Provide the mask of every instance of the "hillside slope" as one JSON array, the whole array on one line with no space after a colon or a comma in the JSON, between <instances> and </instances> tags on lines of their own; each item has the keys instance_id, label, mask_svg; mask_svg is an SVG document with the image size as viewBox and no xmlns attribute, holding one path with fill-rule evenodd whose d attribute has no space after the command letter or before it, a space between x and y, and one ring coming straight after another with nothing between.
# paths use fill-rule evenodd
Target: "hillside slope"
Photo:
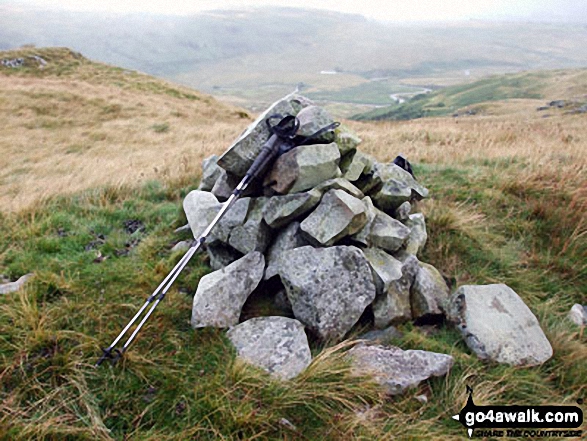
<instances>
[{"instance_id":1,"label":"hillside slope","mask_svg":"<svg viewBox=\"0 0 587 441\"><path fill-rule=\"evenodd\" d=\"M221 152L250 121L246 115L198 93L139 74L91 62L66 49L28 50L0 56L25 59L23 68L0 68L1 153L3 160L0 215L0 275L12 281L27 273L35 274L24 290L0 296L0 441L67 440L315 440L467 439L463 427L451 418L466 402L466 386L471 386L478 405L573 405L584 402L587 392L587 334L565 318L573 303L584 303L587 290L587 128L584 115L549 109L549 119L535 109L535 101L497 102L501 112L464 118L425 118L409 121L349 122L363 140L360 149L388 162L401 152L412 162L417 179L430 189L430 198L413 208L425 213L429 237L420 260L434 264L453 285L506 283L521 296L538 319L553 347L554 356L543 365L523 368L486 362L474 356L453 326L421 327L408 323L398 326L403 336L385 341L403 348L448 353L456 360L448 376L429 380L393 399L384 396L372 382L351 372L344 347L327 348L312 339L313 362L305 372L291 381L281 382L238 360L222 328L191 329L192 295L201 277L211 271L203 254L192 259L120 363L93 368L102 347L112 341L152 291L182 257L172 246L191 235L173 231L187 222L181 206L184 196L196 187L203 155ZM247 314L272 315L271 305L247 302ZM359 337L365 329L359 324L348 337ZM39 70L40 61L32 56L42 56L47 65Z\"/></svg>"},{"instance_id":2,"label":"hillside slope","mask_svg":"<svg viewBox=\"0 0 587 441\"><path fill-rule=\"evenodd\" d=\"M211 152L224 148L246 124L249 117L245 112L220 103L209 96L139 73L91 61L68 49L29 49L0 52L0 60L24 60L23 66L13 67L0 64L0 125L2 129L0 148L4 166L0 172L0 204L3 212L20 209L43 197L73 192L101 185L143 182L150 179L175 178L191 175L200 168L201 160Z\"/></svg>"},{"instance_id":3,"label":"hillside slope","mask_svg":"<svg viewBox=\"0 0 587 441\"><path fill-rule=\"evenodd\" d=\"M376 109L354 116L355 120L405 120L430 116L443 116L461 112L480 113L492 108L497 101L516 100L528 100L526 104L533 106L542 106L544 101L559 100L569 100L566 104L566 111L573 111L587 103L587 69L540 71L505 75L493 76L467 84L451 86L426 94L420 94L404 102Z\"/></svg>"}]
</instances>

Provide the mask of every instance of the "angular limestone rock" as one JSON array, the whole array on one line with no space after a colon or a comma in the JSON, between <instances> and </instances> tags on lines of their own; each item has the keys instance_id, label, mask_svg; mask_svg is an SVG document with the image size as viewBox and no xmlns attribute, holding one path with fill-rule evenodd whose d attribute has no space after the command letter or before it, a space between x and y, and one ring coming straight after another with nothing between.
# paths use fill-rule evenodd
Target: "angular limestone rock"
<instances>
[{"instance_id":1,"label":"angular limestone rock","mask_svg":"<svg viewBox=\"0 0 587 441\"><path fill-rule=\"evenodd\" d=\"M199 238L206 228L212 222L222 205L212 193L196 190L192 190L185 198L183 202L183 207L194 238Z\"/></svg>"},{"instance_id":2,"label":"angular limestone rock","mask_svg":"<svg viewBox=\"0 0 587 441\"><path fill-rule=\"evenodd\" d=\"M301 109L312 104L308 99L295 94L291 94L274 103L253 122L221 157L218 161L218 165L231 174L238 178L242 178L260 152L264 143L268 140L270 133L264 119L273 114L292 115L297 115Z\"/></svg>"},{"instance_id":3,"label":"angular limestone rock","mask_svg":"<svg viewBox=\"0 0 587 441\"><path fill-rule=\"evenodd\" d=\"M449 319L456 324L470 349L481 359L489 359L500 363L529 366L542 364L552 356L553 352L551 346L534 315L519 296L510 288L503 284L493 284L489 285L466 285L459 288L450 298L448 314Z\"/></svg>"},{"instance_id":4,"label":"angular limestone rock","mask_svg":"<svg viewBox=\"0 0 587 441\"><path fill-rule=\"evenodd\" d=\"M391 395L401 394L408 388L415 387L421 382L433 376L437 377L447 375L455 360L449 355L419 350L403 350L397 347L385 347L378 345L358 345L351 349L348 353L352 361L353 372L357 375L369 375L384 388L385 392Z\"/></svg>"},{"instance_id":5,"label":"angular limestone rock","mask_svg":"<svg viewBox=\"0 0 587 441\"><path fill-rule=\"evenodd\" d=\"M205 191L211 191L219 177L223 173L223 169L217 165L218 155L213 155L203 160L202 166L202 178L198 187L198 190Z\"/></svg>"},{"instance_id":6,"label":"angular limestone rock","mask_svg":"<svg viewBox=\"0 0 587 441\"><path fill-rule=\"evenodd\" d=\"M338 246L326 248L314 248L307 246L285 251L283 258L288 264L279 267L281 279L286 289L295 317L303 323L322 340L340 340L358 320L365 309L375 299L375 289L369 264L360 249L350 246Z\"/></svg>"},{"instance_id":7,"label":"angular limestone rock","mask_svg":"<svg viewBox=\"0 0 587 441\"><path fill-rule=\"evenodd\" d=\"M335 131L335 141L339 148L342 155L346 154L357 148L361 141L357 134L345 125L340 125Z\"/></svg>"},{"instance_id":8,"label":"angular limestone rock","mask_svg":"<svg viewBox=\"0 0 587 441\"><path fill-rule=\"evenodd\" d=\"M372 306L374 317L374 323L376 328L382 329L392 324L396 324L406 322L412 318L411 314L410 291L412 285L419 267L417 258L409 254L402 263L402 276L398 279L391 282L387 290L382 294L377 296Z\"/></svg>"},{"instance_id":9,"label":"angular limestone rock","mask_svg":"<svg viewBox=\"0 0 587 441\"><path fill-rule=\"evenodd\" d=\"M375 284L378 296L384 293L387 292L392 282L399 280L402 276L402 262L396 259L382 250L377 248L369 248L362 250L369 263L373 271Z\"/></svg>"},{"instance_id":10,"label":"angular limestone rock","mask_svg":"<svg viewBox=\"0 0 587 441\"><path fill-rule=\"evenodd\" d=\"M326 180L341 176L341 172L338 166L340 159L340 154L337 146L334 142L330 144L322 144L299 146L280 156L275 162L271 170L265 179L265 185L270 187L279 194L295 193L311 189Z\"/></svg>"},{"instance_id":11,"label":"angular limestone rock","mask_svg":"<svg viewBox=\"0 0 587 441\"><path fill-rule=\"evenodd\" d=\"M299 222L293 222L284 229L280 231L268 251L266 259L267 265L265 273L265 279L267 280L277 275L278 275L283 253L288 250L308 245L308 243L302 236Z\"/></svg>"},{"instance_id":12,"label":"angular limestone rock","mask_svg":"<svg viewBox=\"0 0 587 441\"><path fill-rule=\"evenodd\" d=\"M359 189L346 179L342 178L334 178L323 182L316 186L312 191L312 193L317 193L322 195L332 189L342 190L355 197L359 199L363 199L364 195Z\"/></svg>"},{"instance_id":13,"label":"angular limestone rock","mask_svg":"<svg viewBox=\"0 0 587 441\"><path fill-rule=\"evenodd\" d=\"M268 199L264 197L252 199L248 214L244 224L235 226L231 231L228 242L230 246L244 254L254 251L264 252L270 243L272 238L272 232L266 223L263 218L263 208Z\"/></svg>"},{"instance_id":14,"label":"angular limestone rock","mask_svg":"<svg viewBox=\"0 0 587 441\"><path fill-rule=\"evenodd\" d=\"M316 207L320 201L321 195L313 191L308 192L298 193L280 196L274 196L269 199L263 209L263 217L268 225L272 228L279 228L288 224Z\"/></svg>"},{"instance_id":15,"label":"angular limestone rock","mask_svg":"<svg viewBox=\"0 0 587 441\"><path fill-rule=\"evenodd\" d=\"M304 108L297 115L300 125L297 135L309 137L320 131L322 129L332 124L334 120L324 108L313 105ZM328 131L311 139L313 144L334 142L335 136L333 131Z\"/></svg>"},{"instance_id":16,"label":"angular limestone rock","mask_svg":"<svg viewBox=\"0 0 587 441\"><path fill-rule=\"evenodd\" d=\"M228 210L217 224L212 231L212 235L225 244L228 244L230 235L235 227L244 225L250 210L254 205L253 198L239 198L229 210Z\"/></svg>"},{"instance_id":17,"label":"angular limestone rock","mask_svg":"<svg viewBox=\"0 0 587 441\"><path fill-rule=\"evenodd\" d=\"M388 251L396 251L402 246L410 234L410 230L403 224L375 207L368 196L363 201L366 205L368 220L364 227L352 238L355 240L368 246L378 247Z\"/></svg>"},{"instance_id":18,"label":"angular limestone rock","mask_svg":"<svg viewBox=\"0 0 587 441\"><path fill-rule=\"evenodd\" d=\"M427 240L427 233L424 215L421 213L410 214L406 224L410 228L410 232L406 242L406 251L411 254L417 255L421 252L425 245Z\"/></svg>"},{"instance_id":19,"label":"angular limestone rock","mask_svg":"<svg viewBox=\"0 0 587 441\"><path fill-rule=\"evenodd\" d=\"M222 168L215 183L211 191L212 194L217 197L219 201L224 201L229 198L232 192L237 185L239 181L233 177L229 176Z\"/></svg>"},{"instance_id":20,"label":"angular limestone rock","mask_svg":"<svg viewBox=\"0 0 587 441\"><path fill-rule=\"evenodd\" d=\"M301 224L301 229L312 239L324 246L330 246L343 237L356 233L364 226L367 221L367 217L365 205L359 199L355 198L342 190L329 190L323 197L318 207Z\"/></svg>"},{"instance_id":21,"label":"angular limestone rock","mask_svg":"<svg viewBox=\"0 0 587 441\"><path fill-rule=\"evenodd\" d=\"M356 181L360 178L364 171L369 170L372 168L374 162L373 158L357 150L358 151L352 151L343 158L342 157L340 166L344 178L352 182Z\"/></svg>"},{"instance_id":22,"label":"angular limestone rock","mask_svg":"<svg viewBox=\"0 0 587 441\"><path fill-rule=\"evenodd\" d=\"M444 312L445 305L449 297L449 289L444 279L438 270L433 266L426 263L420 262L411 291L412 318L416 320L422 318L430 318L442 316Z\"/></svg>"},{"instance_id":23,"label":"angular limestone rock","mask_svg":"<svg viewBox=\"0 0 587 441\"><path fill-rule=\"evenodd\" d=\"M587 306L581 305L576 303L571 309L568 316L570 320L574 323L579 326L587 326Z\"/></svg>"},{"instance_id":24,"label":"angular limestone rock","mask_svg":"<svg viewBox=\"0 0 587 441\"><path fill-rule=\"evenodd\" d=\"M235 347L239 357L252 364L263 369L276 378L287 380L295 377L305 370L311 361L311 353L303 326L299 321L289 318L274 316L272 317L261 317L253 318L231 328L227 333L227 337Z\"/></svg>"},{"instance_id":25,"label":"angular limestone rock","mask_svg":"<svg viewBox=\"0 0 587 441\"><path fill-rule=\"evenodd\" d=\"M244 303L262 279L265 265L264 256L258 252L252 252L224 268L206 275L200 279L193 303L191 324L193 328L197 328L210 326L215 327L228 327L237 325Z\"/></svg>"},{"instance_id":26,"label":"angular limestone rock","mask_svg":"<svg viewBox=\"0 0 587 441\"><path fill-rule=\"evenodd\" d=\"M244 256L243 254L237 251L233 248L218 241L213 243L206 245L206 250L209 257L210 263L209 261L210 267L214 270L218 270L223 268L229 265Z\"/></svg>"},{"instance_id":27,"label":"angular limestone rock","mask_svg":"<svg viewBox=\"0 0 587 441\"><path fill-rule=\"evenodd\" d=\"M394 217L398 220L404 222L408 220L412 208L410 202L405 201L407 202L402 203L395 211Z\"/></svg>"},{"instance_id":28,"label":"angular limestone rock","mask_svg":"<svg viewBox=\"0 0 587 441\"><path fill-rule=\"evenodd\" d=\"M379 177L383 184L382 188L375 194L372 195L373 200L379 208L388 213L392 213L403 203L414 199L420 200L428 196L428 190L420 184L406 171L395 164L392 163L388 164L377 164L375 174Z\"/></svg>"}]
</instances>

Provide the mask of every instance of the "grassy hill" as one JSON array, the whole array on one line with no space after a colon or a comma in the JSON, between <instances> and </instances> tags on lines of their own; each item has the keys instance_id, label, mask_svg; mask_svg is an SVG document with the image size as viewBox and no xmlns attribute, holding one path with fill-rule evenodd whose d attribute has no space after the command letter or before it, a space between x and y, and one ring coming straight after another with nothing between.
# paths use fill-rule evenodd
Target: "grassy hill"
<instances>
[{"instance_id":1,"label":"grassy hill","mask_svg":"<svg viewBox=\"0 0 587 441\"><path fill-rule=\"evenodd\" d=\"M313 363L301 376L281 384L237 360L223 330L190 328L191 299L199 279L211 269L202 255L192 261L120 364L93 369L101 347L108 344L182 255L171 251L173 244L188 237L172 231L185 223L181 200L197 184L202 156L223 151L250 121L243 111L221 104L197 92L119 68L93 63L66 49L28 50L0 54L0 58L25 57L25 69L0 68L0 153L4 159L0 221L0 273L12 280L31 271L35 276L25 290L0 297L0 440L202 440L275 439L308 440L467 439L462 426L449 418L463 408L467 384L474 388L476 405L574 405L587 397L587 334L564 318L574 302L584 302L587 289L587 170L585 116L550 110L548 119L523 100L514 107L500 101L501 112L464 118L425 118L409 121L348 122L364 140L361 149L386 162L402 152L414 164L416 177L431 190L431 198L417 207L425 212L429 238L421 260L432 263L457 284L506 282L523 298L538 319L554 349L554 357L540 367L519 368L478 361L451 327L424 329L408 324L401 327L403 337L392 342L405 349L421 349L452 354L456 363L447 378L435 378L394 399L384 398L368 379L352 376L342 347L326 348L312 340ZM28 57L39 55L48 63L42 70ZM362 333L359 327L351 331L351 339ZM426 404L415 399L426 394ZM128 224L142 226L134 232Z\"/></svg>"},{"instance_id":2,"label":"grassy hill","mask_svg":"<svg viewBox=\"0 0 587 441\"><path fill-rule=\"evenodd\" d=\"M364 106L376 106L394 103L388 95L405 91L415 85L453 85L491 75L525 70L585 67L587 30L584 24L470 21L454 23L406 24L376 22L360 16L315 10L287 8L241 8L237 10L214 11L188 16L174 16L139 14L76 13L25 6L21 3L5 2L0 5L0 49L12 49L24 44L43 46L67 46L83 53L90 58L159 76L212 94L229 102L258 110L303 83L305 93L332 106L344 116L364 110ZM323 75L321 71L338 71L337 75Z\"/></svg>"},{"instance_id":3,"label":"grassy hill","mask_svg":"<svg viewBox=\"0 0 587 441\"><path fill-rule=\"evenodd\" d=\"M249 120L246 112L219 103L210 96L133 71L93 62L68 49L28 49L0 52L0 60L24 59L24 67L14 68L0 65L2 84L0 91L0 123L2 127L0 146L4 161L0 176L0 204L4 212L23 208L43 197L73 192L101 185L143 182L167 176L187 176L199 170L202 159L237 135L239 125ZM47 63L43 65L34 56L39 56Z\"/></svg>"},{"instance_id":4,"label":"grassy hill","mask_svg":"<svg viewBox=\"0 0 587 441\"><path fill-rule=\"evenodd\" d=\"M566 111L571 111L587 103L587 69L578 69L576 70L561 70L530 72L525 73L494 76L467 84L451 86L426 94L417 95L403 103L379 108L354 116L353 119L362 120L405 120L433 116L443 116L468 112L483 113L491 110L496 101L517 100L533 100L534 106L543 106L545 100L569 100L566 106Z\"/></svg>"}]
</instances>

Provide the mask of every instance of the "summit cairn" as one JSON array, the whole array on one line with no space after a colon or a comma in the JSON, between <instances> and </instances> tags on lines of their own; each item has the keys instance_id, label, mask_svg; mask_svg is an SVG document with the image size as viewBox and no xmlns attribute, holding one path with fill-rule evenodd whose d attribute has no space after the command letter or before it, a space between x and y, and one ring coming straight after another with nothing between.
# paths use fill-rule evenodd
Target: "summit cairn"
<instances>
[{"instance_id":1,"label":"summit cairn","mask_svg":"<svg viewBox=\"0 0 587 441\"><path fill-rule=\"evenodd\" d=\"M318 133L310 142L292 149L276 159L261 179L251 184L249 192L233 206L212 232L205 244L211 265L216 271L202 279L195 295L192 322L193 326L231 327L229 333L240 357L279 378L293 378L310 362L307 339L287 335L273 336L270 326L285 326L283 320L269 317L288 317L287 329L306 332L311 339L330 344L342 341L357 324L382 329L408 322L422 324L443 322L450 293L445 280L437 269L417 258L427 240L425 217L418 210L418 202L428 196L428 190L416 179L408 162L402 157L385 164L358 150L361 139L344 125L323 133L319 130L334 123L328 112L300 95L291 94L273 104L248 127L225 153L205 159L200 187L186 196L183 206L195 238L214 217L271 135L265 119L274 114L297 116L300 123L298 133L307 136ZM289 360L281 345L296 340L296 354L304 354L294 368L279 373L281 362L269 362L268 347L279 348L278 360ZM422 361L442 357L443 369L432 368L412 382L416 383L432 375L444 375L452 364L452 356L417 351ZM378 365L369 367L371 357L354 357L350 351L355 368L366 373L379 369ZM397 347L380 353L399 362L405 357ZM391 393L400 393L413 380L406 381L406 385L386 388ZM263 306L254 305L260 298Z\"/></svg>"}]
</instances>

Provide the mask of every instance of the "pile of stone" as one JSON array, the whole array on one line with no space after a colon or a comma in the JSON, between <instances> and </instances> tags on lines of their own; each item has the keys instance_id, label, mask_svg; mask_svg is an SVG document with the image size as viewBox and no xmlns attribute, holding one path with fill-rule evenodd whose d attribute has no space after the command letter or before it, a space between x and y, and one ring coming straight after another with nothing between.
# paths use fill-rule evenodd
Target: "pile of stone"
<instances>
[{"instance_id":1,"label":"pile of stone","mask_svg":"<svg viewBox=\"0 0 587 441\"><path fill-rule=\"evenodd\" d=\"M417 257L428 239L423 213L414 212L418 201L428 196L428 191L415 179L410 168L391 163L380 163L358 149L360 138L342 125L334 132L324 134L311 145L300 146L278 158L262 182L255 183L247 195L239 200L214 229L206 247L214 272L201 279L193 300L192 327L197 328L210 326L230 328L228 335L241 357L281 378L293 378L312 361L306 333L316 339L331 343L341 341L361 319L369 318L375 328L380 329L410 321L419 324L441 322L450 308L449 288L439 270ZM194 237L198 238L215 216L254 160L270 134L264 120L271 114L296 115L300 122L299 134L307 136L334 122L327 112L302 96L292 94L275 103L252 124L220 158L214 156L204 161L201 185L186 196L183 206ZM404 351L396 347L364 344L349 352L358 371L372 373L390 393L398 393L432 375L444 375L452 365L452 356L421 351ZM252 294L259 292L268 293L285 313L281 316L257 317L240 323L243 307ZM465 329L476 320L467 316L464 308L453 308L453 319ZM458 294L453 303L464 296L477 298L468 292ZM472 335L469 340L489 351ZM534 360L530 354L523 360Z\"/></svg>"}]
</instances>

